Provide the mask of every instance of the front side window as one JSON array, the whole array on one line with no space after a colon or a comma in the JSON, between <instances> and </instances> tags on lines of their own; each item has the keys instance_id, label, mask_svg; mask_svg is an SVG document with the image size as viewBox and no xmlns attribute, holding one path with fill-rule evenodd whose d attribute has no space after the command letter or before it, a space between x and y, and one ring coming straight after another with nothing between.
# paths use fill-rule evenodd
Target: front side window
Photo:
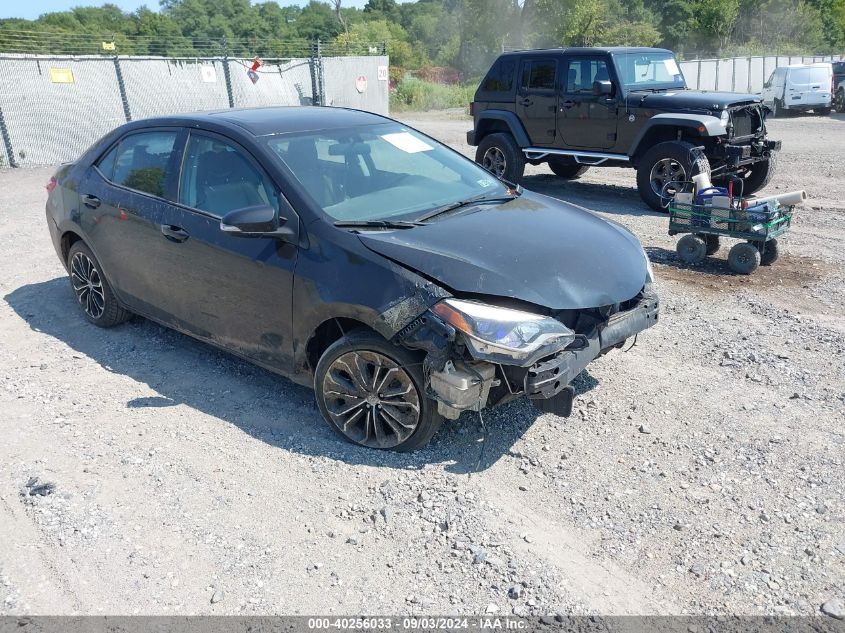
<instances>
[{"instance_id":1,"label":"front side window","mask_svg":"<svg viewBox=\"0 0 845 633\"><path fill-rule=\"evenodd\" d=\"M391 123L363 127L331 130L314 133L270 137L266 142L286 165L317 205L335 221L356 221L413 219L444 205L479 195L505 195L507 188L482 168L438 143L398 124Z\"/></svg>"},{"instance_id":2,"label":"front side window","mask_svg":"<svg viewBox=\"0 0 845 633\"><path fill-rule=\"evenodd\" d=\"M233 210L263 204L272 206L278 210L278 201L274 188L265 175L254 166L239 149L227 142L215 138L192 134L188 141L180 179L179 203L220 217Z\"/></svg>"},{"instance_id":3,"label":"front side window","mask_svg":"<svg viewBox=\"0 0 845 633\"><path fill-rule=\"evenodd\" d=\"M613 58L618 78L625 87L630 90L639 90L682 89L686 88L685 80L677 62L670 52L653 52L621 53L614 53Z\"/></svg>"},{"instance_id":4,"label":"front side window","mask_svg":"<svg viewBox=\"0 0 845 633\"><path fill-rule=\"evenodd\" d=\"M165 198L167 177L172 160L177 137L177 131L154 131L134 134L125 138L96 164L105 177L113 182L141 192Z\"/></svg>"},{"instance_id":5,"label":"front side window","mask_svg":"<svg viewBox=\"0 0 845 633\"><path fill-rule=\"evenodd\" d=\"M569 60L568 65L566 86L565 90L567 94L592 95L593 81L606 81L611 80L606 61L601 59L579 58Z\"/></svg>"}]
</instances>

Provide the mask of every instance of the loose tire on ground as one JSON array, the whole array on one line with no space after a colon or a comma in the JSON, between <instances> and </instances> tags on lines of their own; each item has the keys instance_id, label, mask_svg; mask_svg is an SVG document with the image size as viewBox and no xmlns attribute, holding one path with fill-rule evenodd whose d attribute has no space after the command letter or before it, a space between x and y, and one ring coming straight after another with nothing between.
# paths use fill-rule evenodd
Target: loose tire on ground
<instances>
[{"instance_id":1,"label":"loose tire on ground","mask_svg":"<svg viewBox=\"0 0 845 633\"><path fill-rule=\"evenodd\" d=\"M731 270L738 274L748 275L754 272L760 264L761 259L760 252L756 245L746 242L742 242L734 245L729 252L728 263Z\"/></svg>"},{"instance_id":2,"label":"loose tire on ground","mask_svg":"<svg viewBox=\"0 0 845 633\"><path fill-rule=\"evenodd\" d=\"M580 164L571 159L552 159L548 161L549 167L554 174L561 178L572 180L580 178L585 173L589 170L589 166Z\"/></svg>"},{"instance_id":3,"label":"loose tire on ground","mask_svg":"<svg viewBox=\"0 0 845 633\"><path fill-rule=\"evenodd\" d=\"M494 133L485 137L478 146L475 159L477 163L492 173L498 178L514 184L519 184L523 176L526 162L525 156L513 137L508 133Z\"/></svg>"},{"instance_id":4,"label":"loose tire on ground","mask_svg":"<svg viewBox=\"0 0 845 633\"><path fill-rule=\"evenodd\" d=\"M326 349L316 367L314 381L315 396L320 412L332 430L347 441L367 447L400 451L412 451L423 447L430 441L444 420L437 412L437 403L426 396L421 356L409 350L393 345L376 333L365 330L356 330L345 335Z\"/></svg>"},{"instance_id":5,"label":"loose tire on ground","mask_svg":"<svg viewBox=\"0 0 845 633\"><path fill-rule=\"evenodd\" d=\"M89 248L81 241L76 241L68 251L68 266L70 283L74 296L82 309L85 318L96 326L106 328L118 325L130 319L132 314L120 305L112 290L105 274L100 264Z\"/></svg>"},{"instance_id":6,"label":"loose tire on ground","mask_svg":"<svg viewBox=\"0 0 845 633\"><path fill-rule=\"evenodd\" d=\"M707 254L707 245L704 239L698 235L688 234L682 237L678 242L676 248L677 253L682 262L689 265L697 264L703 261Z\"/></svg>"},{"instance_id":7,"label":"loose tire on ground","mask_svg":"<svg viewBox=\"0 0 845 633\"><path fill-rule=\"evenodd\" d=\"M761 258L760 265L765 266L769 266L776 262L779 256L778 245L777 239L771 239L765 243L765 252L761 252Z\"/></svg>"},{"instance_id":8,"label":"loose tire on ground","mask_svg":"<svg viewBox=\"0 0 845 633\"><path fill-rule=\"evenodd\" d=\"M693 176L702 173L710 173L710 166L707 157L691 143L683 141L668 141L656 145L647 151L639 162L637 170L637 186L642 199L654 210L665 211L669 198L661 198L661 192L670 197L676 190L680 190L682 186L675 187L667 183L689 181Z\"/></svg>"}]
</instances>

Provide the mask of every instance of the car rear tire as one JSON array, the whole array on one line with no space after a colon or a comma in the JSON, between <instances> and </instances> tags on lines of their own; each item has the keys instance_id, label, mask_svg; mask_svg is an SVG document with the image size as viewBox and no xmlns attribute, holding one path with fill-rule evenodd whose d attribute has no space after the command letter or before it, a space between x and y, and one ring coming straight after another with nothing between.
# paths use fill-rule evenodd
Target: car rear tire
<instances>
[{"instance_id":1,"label":"car rear tire","mask_svg":"<svg viewBox=\"0 0 845 633\"><path fill-rule=\"evenodd\" d=\"M589 170L589 166L580 164L571 159L552 159L548 161L548 166L555 175L561 178L571 180L578 179Z\"/></svg>"},{"instance_id":2,"label":"car rear tire","mask_svg":"<svg viewBox=\"0 0 845 633\"><path fill-rule=\"evenodd\" d=\"M519 183L523 177L526 161L524 154L511 134L505 133L494 133L485 137L478 146L475 161L499 179L515 184Z\"/></svg>"},{"instance_id":3,"label":"car rear tire","mask_svg":"<svg viewBox=\"0 0 845 633\"><path fill-rule=\"evenodd\" d=\"M761 256L760 265L765 266L769 266L776 262L779 257L778 243L776 238L765 242L765 252L761 252Z\"/></svg>"},{"instance_id":4,"label":"car rear tire","mask_svg":"<svg viewBox=\"0 0 845 633\"><path fill-rule=\"evenodd\" d=\"M769 159L752 164L741 178L743 178L742 195L747 196L757 192L766 187L771 181L777 169L778 159L778 152L771 152ZM740 194L735 188L734 193Z\"/></svg>"},{"instance_id":5,"label":"car rear tire","mask_svg":"<svg viewBox=\"0 0 845 633\"><path fill-rule=\"evenodd\" d=\"M707 243L701 236L693 234L686 234L678 242L676 248L677 253L682 262L688 265L692 265L700 263L704 260L707 254Z\"/></svg>"},{"instance_id":6,"label":"car rear tire","mask_svg":"<svg viewBox=\"0 0 845 633\"><path fill-rule=\"evenodd\" d=\"M831 113L832 109L828 107L826 108L821 108L816 111L817 114L821 116L829 116Z\"/></svg>"},{"instance_id":7,"label":"car rear tire","mask_svg":"<svg viewBox=\"0 0 845 633\"><path fill-rule=\"evenodd\" d=\"M319 410L330 427L341 437L353 443L371 448L411 451L421 448L427 444L441 426L443 419L437 412L436 402L427 396L420 355L391 344L376 333L364 329L348 333L330 346L322 355L315 370L314 387Z\"/></svg>"},{"instance_id":8,"label":"car rear tire","mask_svg":"<svg viewBox=\"0 0 845 633\"><path fill-rule=\"evenodd\" d=\"M753 273L758 267L761 261L760 252L756 245L746 242L742 242L734 245L729 252L728 262L729 266L735 273L745 275Z\"/></svg>"},{"instance_id":9,"label":"car rear tire","mask_svg":"<svg viewBox=\"0 0 845 633\"><path fill-rule=\"evenodd\" d=\"M75 296L83 311L85 318L96 326L106 328L118 325L130 319L132 314L120 305L112 290L99 262L88 247L82 241L77 241L70 248L68 254L68 268L71 287Z\"/></svg>"},{"instance_id":10,"label":"car rear tire","mask_svg":"<svg viewBox=\"0 0 845 633\"><path fill-rule=\"evenodd\" d=\"M699 173L710 173L710 166L707 157L691 143L683 141L670 141L657 144L646 152L639 162L637 172L637 186L642 199L654 210L665 211L671 197L674 193L683 189L682 185L674 186L670 183L685 183ZM662 193L669 197L661 197Z\"/></svg>"},{"instance_id":11,"label":"car rear tire","mask_svg":"<svg viewBox=\"0 0 845 633\"><path fill-rule=\"evenodd\" d=\"M834 107L837 112L841 113L845 112L845 90L841 89L837 91L836 96L834 102Z\"/></svg>"}]
</instances>

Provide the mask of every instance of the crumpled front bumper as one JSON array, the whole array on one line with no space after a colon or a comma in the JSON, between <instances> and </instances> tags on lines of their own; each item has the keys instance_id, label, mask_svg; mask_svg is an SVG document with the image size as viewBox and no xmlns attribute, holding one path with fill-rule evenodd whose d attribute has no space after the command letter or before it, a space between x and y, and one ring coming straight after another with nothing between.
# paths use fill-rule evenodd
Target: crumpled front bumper
<instances>
[{"instance_id":1,"label":"crumpled front bumper","mask_svg":"<svg viewBox=\"0 0 845 633\"><path fill-rule=\"evenodd\" d=\"M529 368L525 376L525 394L544 410L564 415L571 409L572 389L569 384L589 363L603 352L618 346L623 342L655 324L658 320L659 306L658 298L653 287L650 283L645 289L639 302L631 308L612 315L607 322L596 328L587 335L579 338L575 345L580 347L571 346L552 357L542 360ZM560 403L554 402L562 391L564 396Z\"/></svg>"}]
</instances>

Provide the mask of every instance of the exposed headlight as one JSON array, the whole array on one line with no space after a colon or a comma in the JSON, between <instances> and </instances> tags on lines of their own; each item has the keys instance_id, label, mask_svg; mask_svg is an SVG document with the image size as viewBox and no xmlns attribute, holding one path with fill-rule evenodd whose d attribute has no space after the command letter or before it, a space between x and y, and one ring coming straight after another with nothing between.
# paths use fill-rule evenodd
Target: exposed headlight
<instances>
[{"instance_id":1,"label":"exposed headlight","mask_svg":"<svg viewBox=\"0 0 845 633\"><path fill-rule=\"evenodd\" d=\"M558 352L576 339L574 333L554 318L523 311L499 307L477 302L455 299L445 299L431 308L432 312L464 334L471 353L475 358L508 364L531 365L536 359Z\"/></svg>"},{"instance_id":2,"label":"exposed headlight","mask_svg":"<svg viewBox=\"0 0 845 633\"><path fill-rule=\"evenodd\" d=\"M730 117L729 111L727 110L723 110L721 114L720 120L723 125L726 126L728 125Z\"/></svg>"}]
</instances>

